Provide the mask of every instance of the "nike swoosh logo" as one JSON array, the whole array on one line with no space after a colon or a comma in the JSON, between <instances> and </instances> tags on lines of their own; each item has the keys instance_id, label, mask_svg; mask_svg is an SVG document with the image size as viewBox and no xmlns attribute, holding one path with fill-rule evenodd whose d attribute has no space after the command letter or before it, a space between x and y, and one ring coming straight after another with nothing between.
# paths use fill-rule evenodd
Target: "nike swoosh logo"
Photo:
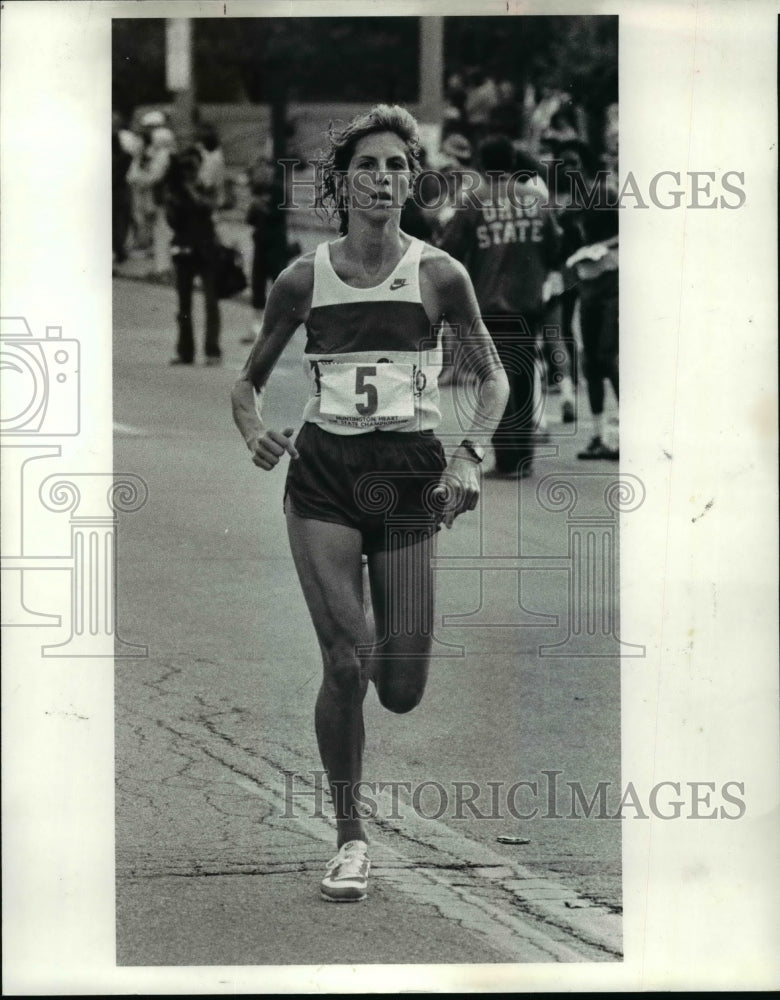
<instances>
[{"instance_id":1,"label":"nike swoosh logo","mask_svg":"<svg viewBox=\"0 0 780 1000\"><path fill-rule=\"evenodd\" d=\"M403 279L395 278L389 287L389 290L396 290L407 285L409 280Z\"/></svg>"}]
</instances>

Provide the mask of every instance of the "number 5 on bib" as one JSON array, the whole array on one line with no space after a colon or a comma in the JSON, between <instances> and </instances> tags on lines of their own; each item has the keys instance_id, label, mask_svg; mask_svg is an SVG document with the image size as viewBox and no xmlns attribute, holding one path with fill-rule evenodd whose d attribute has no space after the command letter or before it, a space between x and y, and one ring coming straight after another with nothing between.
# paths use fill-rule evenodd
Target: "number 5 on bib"
<instances>
[{"instance_id":1,"label":"number 5 on bib","mask_svg":"<svg viewBox=\"0 0 780 1000\"><path fill-rule=\"evenodd\" d=\"M341 363L321 364L321 414L336 419L346 419L367 424L410 420L414 415L413 368L408 364L383 363L372 365L361 365Z\"/></svg>"},{"instance_id":2,"label":"number 5 on bib","mask_svg":"<svg viewBox=\"0 0 780 1000\"><path fill-rule=\"evenodd\" d=\"M356 381L355 392L359 395L365 393L366 397L366 401L355 404L359 414L363 416L370 416L376 413L378 408L378 394L375 382L365 381L370 378L376 379L376 366L358 366L356 369Z\"/></svg>"}]
</instances>

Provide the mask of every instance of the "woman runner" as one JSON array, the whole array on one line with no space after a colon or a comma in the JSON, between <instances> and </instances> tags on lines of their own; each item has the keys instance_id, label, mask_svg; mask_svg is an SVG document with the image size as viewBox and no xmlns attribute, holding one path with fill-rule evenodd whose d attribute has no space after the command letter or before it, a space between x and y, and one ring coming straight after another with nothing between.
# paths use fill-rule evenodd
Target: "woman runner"
<instances>
[{"instance_id":1,"label":"woman runner","mask_svg":"<svg viewBox=\"0 0 780 1000\"><path fill-rule=\"evenodd\" d=\"M479 396L469 433L490 436L503 412L508 392L506 376L484 324L466 270L449 255L405 234L399 227L400 214L419 169L418 127L413 117L402 107L379 105L331 136L331 149L321 174L320 204L338 213L342 235L286 267L271 289L260 333L232 395L234 417L257 467L272 471L286 452L290 456L285 495L285 513L292 554L322 653L323 677L316 704L315 729L322 762L328 776L337 825L337 854L329 864L320 891L328 901L351 901L365 898L369 866L366 833L353 792L361 778L364 735L362 704L371 679L383 706L397 713L409 712L420 702L427 679L432 639L433 604L431 558L435 532L478 504L482 449L466 437L447 462L434 430L440 419L437 378L442 362L436 334L444 322L460 333L460 361L479 377ZM260 416L262 389L298 325L306 327L310 392L300 433L267 427ZM363 606L362 554L366 553L375 626L373 634Z\"/></svg>"}]
</instances>

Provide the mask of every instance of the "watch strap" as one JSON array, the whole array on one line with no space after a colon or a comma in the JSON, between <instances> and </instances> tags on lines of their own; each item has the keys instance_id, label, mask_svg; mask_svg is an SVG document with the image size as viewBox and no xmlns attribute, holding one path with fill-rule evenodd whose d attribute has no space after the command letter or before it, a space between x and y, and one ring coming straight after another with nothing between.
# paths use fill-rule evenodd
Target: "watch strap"
<instances>
[{"instance_id":1,"label":"watch strap","mask_svg":"<svg viewBox=\"0 0 780 1000\"><path fill-rule=\"evenodd\" d=\"M469 453L475 462L480 463L483 461L485 453L484 448L467 438L462 440L459 447L461 447Z\"/></svg>"}]
</instances>

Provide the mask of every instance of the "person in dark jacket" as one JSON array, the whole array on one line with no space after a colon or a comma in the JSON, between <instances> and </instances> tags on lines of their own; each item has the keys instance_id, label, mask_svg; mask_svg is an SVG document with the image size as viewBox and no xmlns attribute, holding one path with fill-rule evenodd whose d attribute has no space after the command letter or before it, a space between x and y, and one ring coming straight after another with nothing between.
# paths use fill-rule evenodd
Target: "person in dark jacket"
<instances>
[{"instance_id":1,"label":"person in dark jacket","mask_svg":"<svg viewBox=\"0 0 780 1000\"><path fill-rule=\"evenodd\" d=\"M566 235L565 255L568 273L576 277L576 289L570 295L579 295L583 364L592 423L591 436L587 447L578 453L578 459L618 461L619 457L618 441L607 439L604 417L605 382L610 382L616 401L619 397L619 293L618 260L619 214L608 173L599 171L589 147L577 140L558 143L557 152L564 165L565 188L559 195L564 207L558 219Z\"/></svg>"},{"instance_id":2,"label":"person in dark jacket","mask_svg":"<svg viewBox=\"0 0 780 1000\"><path fill-rule=\"evenodd\" d=\"M289 260L283 204L285 199L284 187L276 173L272 160L262 153L255 161L249 171L251 199L246 218L247 224L252 227L253 253L251 276L251 293L254 315L250 333L241 339L241 343L253 343L260 331L267 298L269 284L274 282Z\"/></svg>"},{"instance_id":3,"label":"person in dark jacket","mask_svg":"<svg viewBox=\"0 0 780 1000\"><path fill-rule=\"evenodd\" d=\"M199 276L204 297L206 322L204 353L206 365L220 364L221 359L220 336L220 312L216 289L217 241L213 218L215 198L214 192L205 188L199 179L201 167L201 155L197 147L190 147L172 157L164 185L164 196L167 221L173 231L171 253L174 262L178 300L178 338L175 355L170 364L193 364L195 352L192 319L192 302L195 277Z\"/></svg>"},{"instance_id":4,"label":"person in dark jacket","mask_svg":"<svg viewBox=\"0 0 780 1000\"><path fill-rule=\"evenodd\" d=\"M537 353L536 341L543 315L542 290L549 271L558 265L559 232L542 190L535 183L513 179L514 153L510 138L499 134L486 137L478 149L483 178L466 205L457 210L438 245L464 264L473 283L484 322L492 336L510 384L510 396L502 419L492 438L496 465L490 474L499 477L525 477L531 474L535 432L541 414L534 413L534 381Z\"/></svg>"}]
</instances>

